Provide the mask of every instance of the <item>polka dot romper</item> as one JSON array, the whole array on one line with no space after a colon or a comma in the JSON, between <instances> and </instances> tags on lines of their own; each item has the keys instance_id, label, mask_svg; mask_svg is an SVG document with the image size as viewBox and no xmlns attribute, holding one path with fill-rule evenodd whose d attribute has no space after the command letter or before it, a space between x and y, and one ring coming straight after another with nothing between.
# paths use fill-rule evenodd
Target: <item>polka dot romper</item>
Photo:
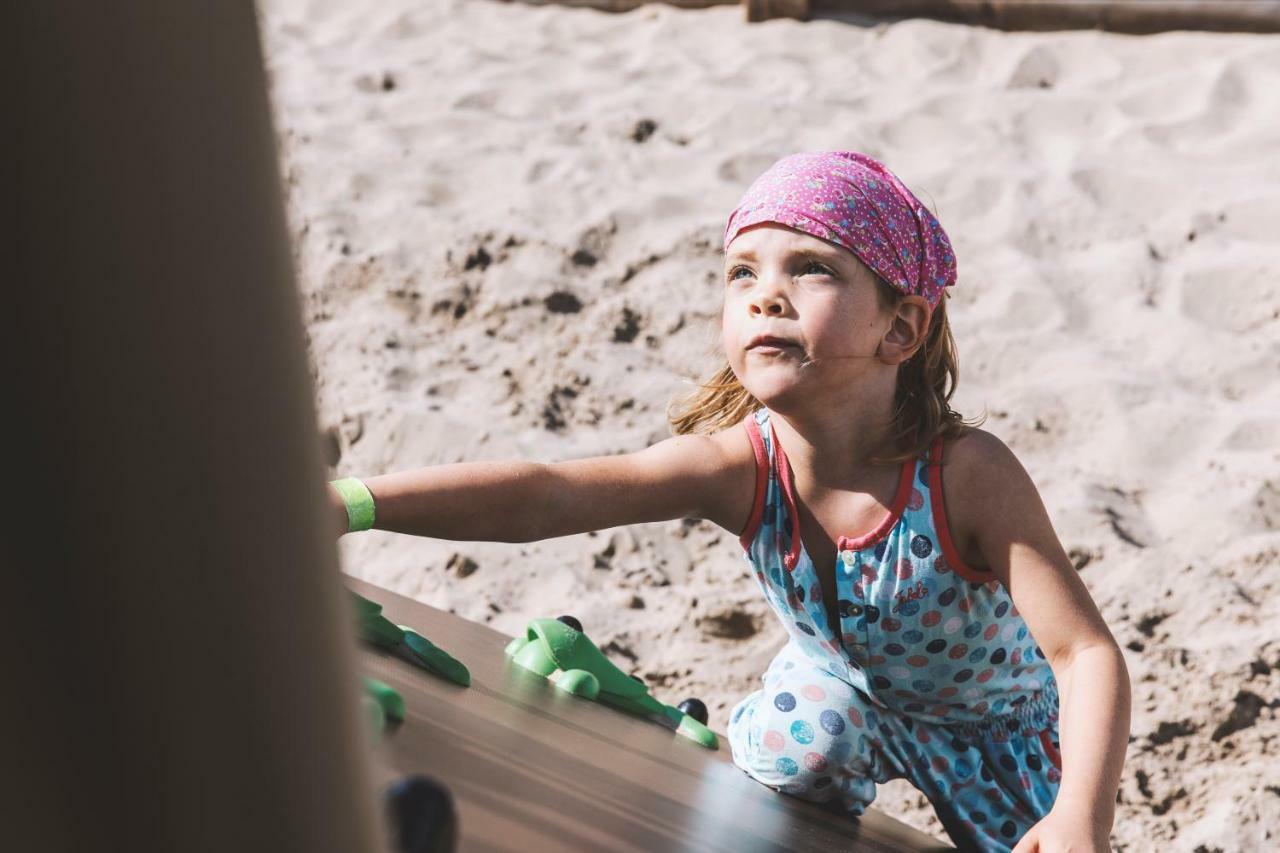
<instances>
[{"instance_id":1,"label":"polka dot romper","mask_svg":"<svg viewBox=\"0 0 1280 853\"><path fill-rule=\"evenodd\" d=\"M904 464L890 513L876 529L856 539L840 536L836 575L838 635L829 630L820 581L801 540L791 470L770 423L768 409L761 409L745 419L757 460L756 504L741 543L765 596L790 637L762 677L763 687L744 698L732 711L727 734L735 763L753 778L780 791L858 815L875 799L876 784L904 777L928 797L950 837L961 849L1007 850L1052 807L1060 779L1057 688L1051 670L1003 586L989 574L963 566L946 527L941 485L941 439L927 455Z\"/></svg>"}]
</instances>

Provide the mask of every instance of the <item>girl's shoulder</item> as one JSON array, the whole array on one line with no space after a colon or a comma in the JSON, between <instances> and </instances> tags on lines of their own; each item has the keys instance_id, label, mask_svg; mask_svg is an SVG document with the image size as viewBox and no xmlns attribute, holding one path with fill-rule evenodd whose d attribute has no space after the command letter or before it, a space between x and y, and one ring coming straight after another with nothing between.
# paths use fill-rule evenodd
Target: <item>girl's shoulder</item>
<instances>
[{"instance_id":1,"label":"girl's shoulder","mask_svg":"<svg viewBox=\"0 0 1280 853\"><path fill-rule=\"evenodd\" d=\"M715 469L717 473L712 489L713 499L707 511L707 519L738 536L749 524L760 485L762 447L759 428L758 412L753 412L741 421L706 436L707 443L716 457Z\"/></svg>"},{"instance_id":2,"label":"girl's shoulder","mask_svg":"<svg viewBox=\"0 0 1280 853\"><path fill-rule=\"evenodd\" d=\"M980 547L992 522L1009 522L1042 507L1035 485L1011 448L998 436L977 427L966 427L961 435L948 438L943 441L942 472L943 500L952 537L965 560L972 568L985 569L990 566Z\"/></svg>"},{"instance_id":3,"label":"girl's shoulder","mask_svg":"<svg viewBox=\"0 0 1280 853\"><path fill-rule=\"evenodd\" d=\"M950 471L953 464L958 470L996 461L1003 454L1013 454L999 437L981 428L965 426L958 435L949 435L943 441L943 465Z\"/></svg>"},{"instance_id":4,"label":"girl's shoulder","mask_svg":"<svg viewBox=\"0 0 1280 853\"><path fill-rule=\"evenodd\" d=\"M946 438L943 442L942 464L945 473L964 488L965 492L986 490L1025 471L1014 453L1003 440L988 431L975 427L965 427L960 435Z\"/></svg>"}]
</instances>

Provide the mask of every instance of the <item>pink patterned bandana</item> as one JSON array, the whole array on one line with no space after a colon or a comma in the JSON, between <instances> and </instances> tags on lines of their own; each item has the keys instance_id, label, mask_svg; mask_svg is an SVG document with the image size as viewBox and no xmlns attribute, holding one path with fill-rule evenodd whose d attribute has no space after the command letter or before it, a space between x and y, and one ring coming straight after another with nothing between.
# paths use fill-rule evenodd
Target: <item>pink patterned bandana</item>
<instances>
[{"instance_id":1,"label":"pink patterned bandana","mask_svg":"<svg viewBox=\"0 0 1280 853\"><path fill-rule=\"evenodd\" d=\"M891 171L873 158L856 152L833 151L800 153L779 160L752 183L728 221L724 239L724 250L746 228L766 221L786 225L849 250L889 284L908 294L924 296L932 308L940 301L944 288L956 284L956 260L949 240L940 223Z\"/></svg>"}]
</instances>

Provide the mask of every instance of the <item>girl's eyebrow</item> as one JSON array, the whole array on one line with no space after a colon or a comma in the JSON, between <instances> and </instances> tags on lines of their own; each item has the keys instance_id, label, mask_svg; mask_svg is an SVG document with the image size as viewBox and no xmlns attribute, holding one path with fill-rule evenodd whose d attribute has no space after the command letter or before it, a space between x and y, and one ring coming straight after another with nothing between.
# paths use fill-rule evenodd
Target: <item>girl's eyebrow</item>
<instances>
[{"instance_id":1,"label":"girl's eyebrow","mask_svg":"<svg viewBox=\"0 0 1280 853\"><path fill-rule=\"evenodd\" d=\"M839 265L839 256L834 253L823 251L807 249L797 250L796 254L804 257L817 259L835 268Z\"/></svg>"},{"instance_id":2,"label":"girl's eyebrow","mask_svg":"<svg viewBox=\"0 0 1280 853\"><path fill-rule=\"evenodd\" d=\"M806 258L813 258L835 267L839 265L839 259L837 255L816 249L799 249L789 253L795 256ZM735 250L726 257L726 262L743 261L758 261L757 255L750 249L739 251Z\"/></svg>"}]
</instances>

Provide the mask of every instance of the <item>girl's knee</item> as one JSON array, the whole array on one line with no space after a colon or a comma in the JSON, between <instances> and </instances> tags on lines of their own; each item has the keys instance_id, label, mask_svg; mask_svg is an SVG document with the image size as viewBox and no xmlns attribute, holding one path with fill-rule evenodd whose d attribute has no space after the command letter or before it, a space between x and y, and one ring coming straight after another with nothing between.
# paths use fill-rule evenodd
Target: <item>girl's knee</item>
<instances>
[{"instance_id":1,"label":"girl's knee","mask_svg":"<svg viewBox=\"0 0 1280 853\"><path fill-rule=\"evenodd\" d=\"M782 793L817 802L837 801L847 810L856 815L875 798L869 740L853 721L865 726L864 711L838 690L829 692L808 682L797 685L775 685L776 690L755 691L731 711L728 735L735 764L754 779Z\"/></svg>"}]
</instances>

